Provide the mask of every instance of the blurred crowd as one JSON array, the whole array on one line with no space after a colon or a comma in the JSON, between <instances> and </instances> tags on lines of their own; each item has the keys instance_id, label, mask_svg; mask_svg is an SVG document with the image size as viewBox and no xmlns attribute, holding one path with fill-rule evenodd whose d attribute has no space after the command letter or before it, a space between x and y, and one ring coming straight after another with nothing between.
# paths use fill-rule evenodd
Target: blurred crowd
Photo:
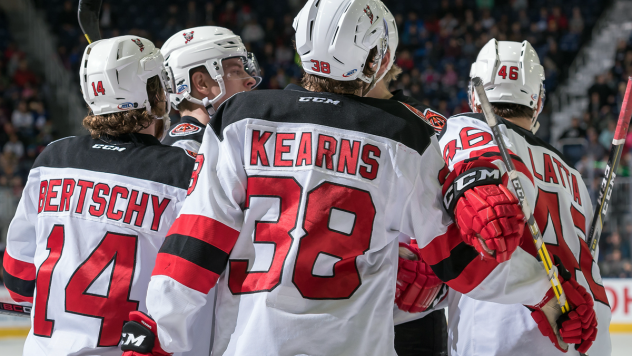
<instances>
[{"instance_id":1,"label":"blurred crowd","mask_svg":"<svg viewBox=\"0 0 632 356\"><path fill-rule=\"evenodd\" d=\"M15 196L20 196L23 186L26 181L29 171L37 155L53 138L52 122L50 121L44 99L46 90L44 82L31 68L32 64L24 53L17 49L16 44L13 40L7 27L6 15L0 10L0 189L9 187Z\"/></svg>"},{"instance_id":2,"label":"blurred crowd","mask_svg":"<svg viewBox=\"0 0 632 356\"><path fill-rule=\"evenodd\" d=\"M399 81L393 83L393 89L403 89L406 94L414 97L436 108L446 116L469 110L466 93L470 67L481 47L490 39L521 41L528 39L537 51L545 68L547 90L554 90L582 44L588 37L592 26L609 1L593 0L422 0L418 1L384 0L386 4L396 17L400 39L396 63L405 70ZM184 1L178 4L165 0L107 1L102 5L101 24L103 37L131 34L149 38L160 48L165 40L178 31L195 26L212 25L227 27L240 35L250 51L255 52L264 72L264 80L260 88L282 88L299 80L302 74L293 47L292 20L306 0L264 1L236 0ZM77 23L77 0L37 0L59 38L58 52L66 67L77 75L80 58L87 43Z\"/></svg>"},{"instance_id":3,"label":"blurred crowd","mask_svg":"<svg viewBox=\"0 0 632 356\"><path fill-rule=\"evenodd\" d=\"M620 108L625 94L628 77L632 75L632 36L627 41L623 40L618 43L613 67L605 73L596 76L595 83L588 89L589 106L581 117L572 118L571 126L561 134L559 142L563 152L582 174L593 195L593 202L595 202L607 162L610 148L614 135ZM610 224L602 239L600 258L603 276L632 278L632 215L629 210L632 203L632 176L631 172L632 162L632 130L628 130L619 168L611 206L608 211Z\"/></svg>"}]
</instances>

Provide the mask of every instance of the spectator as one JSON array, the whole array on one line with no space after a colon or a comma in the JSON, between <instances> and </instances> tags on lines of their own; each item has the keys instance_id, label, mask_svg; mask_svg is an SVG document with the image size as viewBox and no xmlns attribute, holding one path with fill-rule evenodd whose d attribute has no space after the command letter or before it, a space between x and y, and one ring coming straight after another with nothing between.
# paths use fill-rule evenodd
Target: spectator
<instances>
[{"instance_id":1,"label":"spectator","mask_svg":"<svg viewBox=\"0 0 632 356\"><path fill-rule=\"evenodd\" d=\"M14 128L19 131L27 130L33 127L33 117L32 113L28 111L27 101L21 100L18 105L17 109L13 111L11 120Z\"/></svg>"},{"instance_id":2,"label":"spectator","mask_svg":"<svg viewBox=\"0 0 632 356\"><path fill-rule=\"evenodd\" d=\"M594 127L589 127L587 131L588 142L587 149L587 156L591 157L593 161L594 160L601 160L605 156L607 152L603 145L599 142L598 138L599 136L596 131Z\"/></svg>"},{"instance_id":3,"label":"spectator","mask_svg":"<svg viewBox=\"0 0 632 356\"><path fill-rule=\"evenodd\" d=\"M242 40L247 43L255 43L259 42L263 40L265 35L263 29L255 19L251 19L248 23L244 28L241 35Z\"/></svg>"},{"instance_id":4,"label":"spectator","mask_svg":"<svg viewBox=\"0 0 632 356\"><path fill-rule=\"evenodd\" d=\"M574 33L579 34L583 33L584 23L583 17L581 13L581 9L578 7L574 7L572 11L572 17L570 21L569 22L569 30Z\"/></svg>"},{"instance_id":5,"label":"spectator","mask_svg":"<svg viewBox=\"0 0 632 356\"><path fill-rule=\"evenodd\" d=\"M581 127L580 122L578 118L575 117L571 119L571 127L564 131L560 138L563 139L570 139L568 138L575 139L580 138L582 139L586 137L586 130Z\"/></svg>"},{"instance_id":6,"label":"spectator","mask_svg":"<svg viewBox=\"0 0 632 356\"><path fill-rule=\"evenodd\" d=\"M34 73L28 69L28 63L26 59L22 59L19 63L17 70L13 73L13 81L16 85L20 87L24 87L28 83L33 84L33 85L37 83L37 79Z\"/></svg>"},{"instance_id":7,"label":"spectator","mask_svg":"<svg viewBox=\"0 0 632 356\"><path fill-rule=\"evenodd\" d=\"M616 127L616 123L614 121L610 120L607 124L607 128L600 133L599 138L599 143L600 143L605 147L610 148L612 140L613 140Z\"/></svg>"},{"instance_id":8,"label":"spectator","mask_svg":"<svg viewBox=\"0 0 632 356\"><path fill-rule=\"evenodd\" d=\"M16 134L12 134L9 138L9 141L5 144L3 148L3 153L5 154L10 153L17 159L21 159L24 154L24 147L23 143L19 140Z\"/></svg>"}]
</instances>

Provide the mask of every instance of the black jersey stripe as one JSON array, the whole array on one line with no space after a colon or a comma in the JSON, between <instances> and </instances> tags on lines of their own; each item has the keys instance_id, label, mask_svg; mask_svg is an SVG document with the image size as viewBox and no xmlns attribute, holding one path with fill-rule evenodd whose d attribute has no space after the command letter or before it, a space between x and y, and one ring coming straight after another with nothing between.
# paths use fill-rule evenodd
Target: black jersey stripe
<instances>
[{"instance_id":1,"label":"black jersey stripe","mask_svg":"<svg viewBox=\"0 0 632 356\"><path fill-rule=\"evenodd\" d=\"M4 273L4 280L6 288L11 291L21 296L28 297L33 297L35 288L35 280L24 280L14 276L5 270Z\"/></svg>"},{"instance_id":2,"label":"black jersey stripe","mask_svg":"<svg viewBox=\"0 0 632 356\"><path fill-rule=\"evenodd\" d=\"M190 236L176 234L172 234L166 238L159 252L177 256L219 275L223 272L227 265L229 254L208 243Z\"/></svg>"},{"instance_id":3,"label":"black jersey stripe","mask_svg":"<svg viewBox=\"0 0 632 356\"><path fill-rule=\"evenodd\" d=\"M464 242L461 242L450 251L450 256L444 259L431 267L434 272L442 281L447 282L459 277L465 268L476 258L480 258L476 250Z\"/></svg>"}]
</instances>

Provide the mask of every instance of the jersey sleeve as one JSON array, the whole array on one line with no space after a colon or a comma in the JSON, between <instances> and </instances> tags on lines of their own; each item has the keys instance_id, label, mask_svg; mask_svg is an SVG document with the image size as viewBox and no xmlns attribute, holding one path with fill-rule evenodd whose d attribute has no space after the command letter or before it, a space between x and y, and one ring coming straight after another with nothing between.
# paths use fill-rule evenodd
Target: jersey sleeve
<instances>
[{"instance_id":1,"label":"jersey sleeve","mask_svg":"<svg viewBox=\"0 0 632 356\"><path fill-rule=\"evenodd\" d=\"M550 286L543 268L532 255L519 248L515 251L510 260L499 264L495 261L483 260L472 246L465 244L455 224L448 224L445 217L431 216L431 222L426 224L442 224L434 230L441 232L434 237L429 236L418 242L423 259L431 265L435 273L452 288L477 300L507 304L536 304L541 301ZM432 172L439 172L437 184L444 184L443 190L453 177L469 169L481 166L494 167L504 173L504 167L497 147L493 141L490 128L478 119L454 117L447 121L435 154L444 157L440 164L436 164ZM518 168L526 193L534 195L533 183L529 172L523 163L522 168ZM435 189L435 196L421 195L418 201L425 202L433 199L435 210L444 209L443 194ZM415 227L415 234L426 234L427 225L421 223ZM437 181L436 176L421 178L417 184L420 190L432 178ZM418 211L419 216L427 216L428 212ZM522 161L514 155L516 166ZM430 170L425 165L422 174Z\"/></svg>"},{"instance_id":2,"label":"jersey sleeve","mask_svg":"<svg viewBox=\"0 0 632 356\"><path fill-rule=\"evenodd\" d=\"M149 313L157 321L159 339L163 348L170 352L188 351L192 346L191 334L190 330L197 313L206 303L206 296L226 267L229 255L237 239L243 223L243 212L241 207L245 199L246 187L246 174L243 167L241 149L242 145L240 136L232 126L225 130L223 140L219 139L211 127L207 127L203 143L197 156L187 196L178 217L169 231L157 257L147 295L147 305Z\"/></svg>"},{"instance_id":3,"label":"jersey sleeve","mask_svg":"<svg viewBox=\"0 0 632 356\"><path fill-rule=\"evenodd\" d=\"M36 269L34 262L34 257L36 250L36 233L38 209L39 203L40 190L44 196L47 188L44 183L40 184L39 177L39 168L31 170L14 218L11 222L7 236L7 245L3 260L4 276L5 285L13 300L21 304L32 304L35 287Z\"/></svg>"}]
</instances>

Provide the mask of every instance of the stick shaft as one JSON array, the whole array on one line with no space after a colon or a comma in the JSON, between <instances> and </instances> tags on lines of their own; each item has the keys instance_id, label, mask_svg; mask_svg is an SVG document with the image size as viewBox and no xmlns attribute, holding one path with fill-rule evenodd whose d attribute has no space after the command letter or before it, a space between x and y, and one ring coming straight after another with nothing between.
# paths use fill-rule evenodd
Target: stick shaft
<instances>
[{"instance_id":1,"label":"stick shaft","mask_svg":"<svg viewBox=\"0 0 632 356\"><path fill-rule=\"evenodd\" d=\"M78 7L78 22L85 36L89 43L100 40L101 36L99 28L99 18L102 0L80 0Z\"/></svg>"},{"instance_id":2,"label":"stick shaft","mask_svg":"<svg viewBox=\"0 0 632 356\"><path fill-rule=\"evenodd\" d=\"M622 104L613 141L603 179L599 189L598 203L595 210L589 234L586 240L590 248L590 252L594 255L598 245L603 227L609 203L612 193L614 180L616 176L616 172L620 162L620 159L623 149L627 132L632 114L632 77L629 77L626 90Z\"/></svg>"},{"instance_id":3,"label":"stick shaft","mask_svg":"<svg viewBox=\"0 0 632 356\"><path fill-rule=\"evenodd\" d=\"M503 140L496 118L485 92L480 78L473 78L473 84L481 104L485 118L492 131L494 139L500 152L503 161L507 170L507 173L516 193L520 205L524 214L537 251L536 260L542 262L556 297L563 313L567 313L570 309L564 292L559 281L557 270L553 265L549 254L543 241L542 235L540 230L527 201L515 167Z\"/></svg>"},{"instance_id":4,"label":"stick shaft","mask_svg":"<svg viewBox=\"0 0 632 356\"><path fill-rule=\"evenodd\" d=\"M0 314L10 315L11 316L26 317L30 317L31 311L32 308L27 306L23 306L16 304L0 302Z\"/></svg>"}]
</instances>

